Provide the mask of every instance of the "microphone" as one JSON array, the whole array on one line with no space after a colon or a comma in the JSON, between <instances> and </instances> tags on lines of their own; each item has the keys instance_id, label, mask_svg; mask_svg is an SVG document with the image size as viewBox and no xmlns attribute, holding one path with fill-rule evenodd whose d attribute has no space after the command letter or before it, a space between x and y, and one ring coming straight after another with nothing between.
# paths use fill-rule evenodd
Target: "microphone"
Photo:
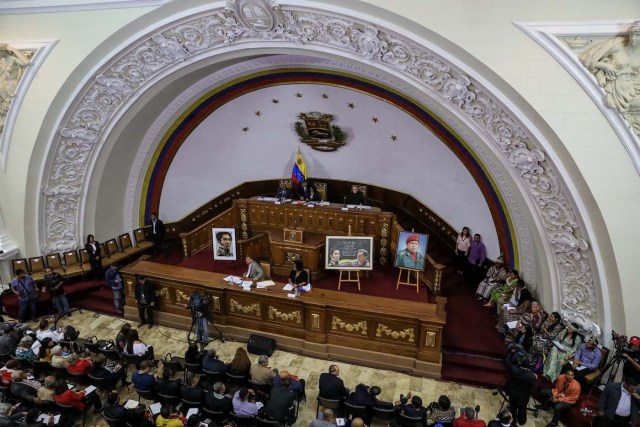
<instances>
[{"instance_id":1,"label":"microphone","mask_svg":"<svg viewBox=\"0 0 640 427\"><path fill-rule=\"evenodd\" d=\"M345 195L343 201L345 208L347 205L347 198Z\"/></svg>"}]
</instances>

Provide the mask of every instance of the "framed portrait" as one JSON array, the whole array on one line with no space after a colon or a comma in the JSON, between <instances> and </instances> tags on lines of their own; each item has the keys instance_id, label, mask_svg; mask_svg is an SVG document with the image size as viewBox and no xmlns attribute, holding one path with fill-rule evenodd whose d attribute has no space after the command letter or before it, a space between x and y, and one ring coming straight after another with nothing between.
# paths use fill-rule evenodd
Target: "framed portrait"
<instances>
[{"instance_id":1,"label":"framed portrait","mask_svg":"<svg viewBox=\"0 0 640 427\"><path fill-rule=\"evenodd\" d=\"M346 270L373 270L373 237L335 236L326 236L326 242L325 269Z\"/></svg>"},{"instance_id":2,"label":"framed portrait","mask_svg":"<svg viewBox=\"0 0 640 427\"><path fill-rule=\"evenodd\" d=\"M426 251L429 235L425 234L416 233L408 231L400 231L397 244L397 252L394 265L395 267L399 267L416 270L424 271Z\"/></svg>"},{"instance_id":3,"label":"framed portrait","mask_svg":"<svg viewBox=\"0 0 640 427\"><path fill-rule=\"evenodd\" d=\"M213 254L215 260L236 260L236 247L235 228L212 228L213 246Z\"/></svg>"}]
</instances>

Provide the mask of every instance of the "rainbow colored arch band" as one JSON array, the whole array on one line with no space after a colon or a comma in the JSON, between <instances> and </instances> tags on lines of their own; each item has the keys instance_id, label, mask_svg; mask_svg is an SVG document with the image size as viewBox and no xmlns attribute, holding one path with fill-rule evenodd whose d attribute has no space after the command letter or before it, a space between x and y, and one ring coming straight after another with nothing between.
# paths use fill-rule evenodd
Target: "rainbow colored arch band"
<instances>
[{"instance_id":1,"label":"rainbow colored arch band","mask_svg":"<svg viewBox=\"0 0 640 427\"><path fill-rule=\"evenodd\" d=\"M426 107L405 95L390 88L360 77L344 73L325 70L295 69L271 70L244 76L217 87L200 98L178 118L164 135L153 156L145 176L142 192L145 201L140 206L139 219L141 224L146 223L151 212L158 209L165 179L171 163L181 146L196 127L218 108L234 99L246 94L266 87L290 84L319 84L343 87L365 93L390 103L413 117L431 130L462 162L471 174L479 187L487 202L496 228L500 246L504 252L505 264L512 267L518 267L515 235L505 202L500 195L497 186L479 160L460 137L443 121Z\"/></svg>"}]
</instances>

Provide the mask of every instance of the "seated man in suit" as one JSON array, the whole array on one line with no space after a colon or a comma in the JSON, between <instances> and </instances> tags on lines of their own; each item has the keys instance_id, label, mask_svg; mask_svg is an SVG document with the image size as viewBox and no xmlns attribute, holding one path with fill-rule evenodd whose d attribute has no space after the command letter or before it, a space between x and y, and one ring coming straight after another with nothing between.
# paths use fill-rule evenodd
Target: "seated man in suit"
<instances>
[{"instance_id":1,"label":"seated man in suit","mask_svg":"<svg viewBox=\"0 0 640 427\"><path fill-rule=\"evenodd\" d=\"M183 399L183 404L179 410L185 415L187 414L190 408L202 406L201 405L204 400L205 394L204 389L199 385L200 381L200 377L198 375L194 375L186 379L186 383L182 385L180 391L181 398ZM187 404L185 401L191 402Z\"/></svg>"},{"instance_id":2,"label":"seated man in suit","mask_svg":"<svg viewBox=\"0 0 640 427\"><path fill-rule=\"evenodd\" d=\"M275 198L278 200L291 199L291 191L287 186L285 182L281 182L279 187L277 191L276 190Z\"/></svg>"},{"instance_id":3,"label":"seated man in suit","mask_svg":"<svg viewBox=\"0 0 640 427\"><path fill-rule=\"evenodd\" d=\"M358 185L353 184L351 187L351 191L346 197L346 204L353 205L366 205L366 201L363 192L360 190Z\"/></svg>"},{"instance_id":4,"label":"seated man in suit","mask_svg":"<svg viewBox=\"0 0 640 427\"><path fill-rule=\"evenodd\" d=\"M260 355L258 359L258 363L251 366L250 371L251 380L259 384L264 384L273 385L273 378L276 376L277 370L273 369L268 366L268 356L264 355Z\"/></svg>"},{"instance_id":5,"label":"seated man in suit","mask_svg":"<svg viewBox=\"0 0 640 427\"><path fill-rule=\"evenodd\" d=\"M229 412L232 407L231 395L226 394L226 387L223 382L217 381L219 382L214 383L212 390L206 393L205 397L204 406L208 409L215 412Z\"/></svg>"},{"instance_id":6,"label":"seated man in suit","mask_svg":"<svg viewBox=\"0 0 640 427\"><path fill-rule=\"evenodd\" d=\"M418 418L422 418L422 425L425 425L428 413L428 409L422 405L422 399L418 396L413 396L410 390L406 396L400 395L400 399L395 403L401 410L403 414L409 417Z\"/></svg>"},{"instance_id":7,"label":"seated man in suit","mask_svg":"<svg viewBox=\"0 0 640 427\"><path fill-rule=\"evenodd\" d=\"M156 377L150 370L150 362L145 360L140 363L140 369L132 374L131 379L136 390L151 391L155 389L156 385Z\"/></svg>"},{"instance_id":8,"label":"seated man in suit","mask_svg":"<svg viewBox=\"0 0 640 427\"><path fill-rule=\"evenodd\" d=\"M258 262L254 260L252 256L247 256L245 261L248 266L247 272L243 275L243 279L256 281L260 281L265 280L265 275L263 270Z\"/></svg>"},{"instance_id":9,"label":"seated man in suit","mask_svg":"<svg viewBox=\"0 0 640 427\"><path fill-rule=\"evenodd\" d=\"M206 356L202 360L202 368L207 371L212 372L218 372L223 373L228 370L228 365L222 361L218 359L217 353L216 353L215 349L210 349L206 352Z\"/></svg>"},{"instance_id":10,"label":"seated man in suit","mask_svg":"<svg viewBox=\"0 0 640 427\"><path fill-rule=\"evenodd\" d=\"M180 388L183 382L179 379L176 380L172 379L172 371L165 366L163 366L161 377L156 380L156 389L157 393L167 396L180 396Z\"/></svg>"},{"instance_id":11,"label":"seated man in suit","mask_svg":"<svg viewBox=\"0 0 640 427\"><path fill-rule=\"evenodd\" d=\"M296 395L294 391L289 388L290 383L289 378L285 378L280 381L280 386L275 386L271 391L270 397L264 409L264 412L268 419L279 421L281 424L292 425L295 420L295 410L294 403L296 399Z\"/></svg>"},{"instance_id":12,"label":"seated man in suit","mask_svg":"<svg viewBox=\"0 0 640 427\"><path fill-rule=\"evenodd\" d=\"M296 188L296 195L300 201L308 200L309 196L310 188L309 182L305 179L298 183L298 184Z\"/></svg>"},{"instance_id":13,"label":"seated man in suit","mask_svg":"<svg viewBox=\"0 0 640 427\"><path fill-rule=\"evenodd\" d=\"M336 365L330 365L328 373L321 373L319 380L319 396L325 399L336 400L346 399L349 394L349 390L344 385L343 380L339 376L339 367Z\"/></svg>"}]
</instances>

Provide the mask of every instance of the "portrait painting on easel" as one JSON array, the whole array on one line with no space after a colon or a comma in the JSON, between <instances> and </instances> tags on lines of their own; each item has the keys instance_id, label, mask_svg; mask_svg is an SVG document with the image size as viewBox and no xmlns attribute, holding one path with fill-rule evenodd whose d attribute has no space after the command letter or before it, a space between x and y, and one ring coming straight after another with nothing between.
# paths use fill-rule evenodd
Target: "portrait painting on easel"
<instances>
[{"instance_id":1,"label":"portrait painting on easel","mask_svg":"<svg viewBox=\"0 0 640 427\"><path fill-rule=\"evenodd\" d=\"M400 231L397 244L397 254L395 260L395 267L424 271L426 251L429 235L425 234L416 233L409 231Z\"/></svg>"}]
</instances>

